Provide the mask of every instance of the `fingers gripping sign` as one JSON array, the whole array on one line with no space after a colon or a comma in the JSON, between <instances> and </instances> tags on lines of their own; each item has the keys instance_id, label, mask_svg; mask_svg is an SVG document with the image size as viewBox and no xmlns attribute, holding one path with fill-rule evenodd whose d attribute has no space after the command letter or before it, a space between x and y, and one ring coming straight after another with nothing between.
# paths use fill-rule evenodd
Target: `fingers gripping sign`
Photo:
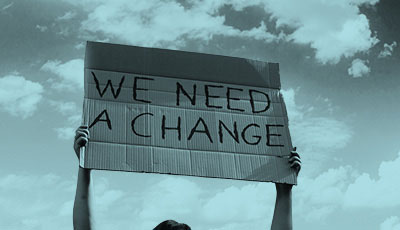
<instances>
[{"instance_id":1,"label":"fingers gripping sign","mask_svg":"<svg viewBox=\"0 0 400 230\"><path fill-rule=\"evenodd\" d=\"M79 127L78 128L75 133L74 146L74 150L79 160L80 156L80 151L81 147L85 147L88 141L89 137L89 133L88 126L84 125Z\"/></svg>"},{"instance_id":2,"label":"fingers gripping sign","mask_svg":"<svg viewBox=\"0 0 400 230\"><path fill-rule=\"evenodd\" d=\"M300 171L301 167L301 162L300 155L296 152L296 148L295 146L291 152L291 156L289 158L290 167L296 170L296 174L298 175Z\"/></svg>"}]
</instances>

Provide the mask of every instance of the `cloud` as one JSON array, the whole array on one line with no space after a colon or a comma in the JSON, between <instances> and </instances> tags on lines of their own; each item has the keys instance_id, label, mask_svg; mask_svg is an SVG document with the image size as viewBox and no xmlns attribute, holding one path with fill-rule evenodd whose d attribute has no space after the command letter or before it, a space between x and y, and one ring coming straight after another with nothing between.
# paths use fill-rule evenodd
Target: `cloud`
<instances>
[{"instance_id":1,"label":"cloud","mask_svg":"<svg viewBox=\"0 0 400 230\"><path fill-rule=\"evenodd\" d=\"M311 117L293 125L293 135L296 141L310 148L317 147L324 150L333 149L338 149L342 148L347 145L353 135L349 127L343 122L336 120L332 118L316 117Z\"/></svg>"},{"instance_id":2,"label":"cloud","mask_svg":"<svg viewBox=\"0 0 400 230\"><path fill-rule=\"evenodd\" d=\"M320 116L314 108L309 106L300 106L295 102L296 92L294 89L289 89L285 90L281 90L287 108L289 120L289 128L291 133L293 145L298 147L298 150L304 160L305 164L309 164L304 167L303 173L319 172L323 164L327 159L331 159L330 154L346 146L353 136L353 131L345 122L338 120L330 116ZM332 110L332 105L328 99L324 99L324 103L323 108L327 108L324 110Z\"/></svg>"},{"instance_id":3,"label":"cloud","mask_svg":"<svg viewBox=\"0 0 400 230\"><path fill-rule=\"evenodd\" d=\"M344 202L346 207L363 207L380 208L395 207L400 206L400 199L398 199L400 192L400 180L398 180L397 176L400 175L400 151L396 159L392 161L385 161L381 163L378 172L378 178L374 179L369 174L365 173L361 174L354 182L350 184L346 192L345 198Z\"/></svg>"},{"instance_id":4,"label":"cloud","mask_svg":"<svg viewBox=\"0 0 400 230\"><path fill-rule=\"evenodd\" d=\"M206 7L217 2L212 1L193 3L192 7L186 8L179 3L174 1L135 1L122 0L118 1L98 1L97 7L89 13L88 18L82 22L82 30L91 33L99 33L105 37L119 40L126 43L145 46L157 46L180 47L185 45L186 40L200 40L206 42L210 40L216 35L220 35L270 41L275 40L276 36L268 32L266 26L261 21L258 27L248 30L243 31L225 24L225 16L217 15L214 10L219 8L211 7ZM224 6L218 3L217 6Z\"/></svg>"},{"instance_id":5,"label":"cloud","mask_svg":"<svg viewBox=\"0 0 400 230\"><path fill-rule=\"evenodd\" d=\"M0 109L9 113L14 116L20 117L24 119L29 117L33 115L36 110L39 103L42 99L43 87L41 84L27 80L23 76L13 75L7 75L7 76L0 78Z\"/></svg>"},{"instance_id":6,"label":"cloud","mask_svg":"<svg viewBox=\"0 0 400 230\"><path fill-rule=\"evenodd\" d=\"M1 7L1 11L5 11L10 8L14 5L14 2L12 2L6 5Z\"/></svg>"},{"instance_id":7,"label":"cloud","mask_svg":"<svg viewBox=\"0 0 400 230\"><path fill-rule=\"evenodd\" d=\"M275 190L272 183L241 182L224 180L224 184L217 182L199 178L177 176L157 175L136 176L132 174L123 178L118 174L107 173L110 177L99 176L99 172L94 171L92 177L94 227L99 230L112 229L129 229L133 227L137 229L151 229L163 220L172 219L189 224L194 229L234 230L249 229L264 229L271 225L275 196ZM358 182L366 173L359 174L352 166L343 166L326 170L316 177L299 176L299 186L294 187L293 196L294 217L312 223L324 223L331 214L338 211L345 212L357 208L381 209L399 206L398 197L400 185L391 176L399 174L400 152L395 160L380 163L379 172L379 178L372 180L374 184L365 184ZM3 224L9 226L9 230L24 229L52 229L56 227L61 230L71 228L73 199L76 182L72 179L68 179L52 174L36 175L20 173L0 176L0 213L5 220ZM398 217L390 217L381 224L381 230L397 230L400 224ZM121 182L128 179L130 183ZM125 188L120 188L124 184Z\"/></svg>"},{"instance_id":8,"label":"cloud","mask_svg":"<svg viewBox=\"0 0 400 230\"><path fill-rule=\"evenodd\" d=\"M77 106L75 102L67 101L69 102L62 101L48 100L49 104L53 107L66 118L65 126L63 127L54 128L54 130L57 134L57 137L62 140L70 140L74 138L75 134L75 129L80 125L81 121L82 113L82 109Z\"/></svg>"},{"instance_id":9,"label":"cloud","mask_svg":"<svg viewBox=\"0 0 400 230\"><path fill-rule=\"evenodd\" d=\"M125 174L123 181L129 179L132 185L121 190L121 184L114 182L122 179L122 174L107 175L107 177L102 177L95 171L93 175L93 205L95 228L100 230L113 228L118 229L129 229L133 227L137 229L151 229L164 220L171 219L186 223L194 229L223 229L238 230L251 226L255 229L264 229L270 225L274 206L275 192L273 184L269 183L250 183L234 181L224 181L226 185L219 188L221 183L208 183L211 179L207 179L177 176L156 175L152 174L141 176L154 181L145 186L137 186L137 180L141 180L133 174Z\"/></svg>"},{"instance_id":10,"label":"cloud","mask_svg":"<svg viewBox=\"0 0 400 230\"><path fill-rule=\"evenodd\" d=\"M357 208L367 208L370 210L376 209L380 210L390 208L400 207L400 202L398 198L400 191L400 183L396 176L400 174L400 152L395 160L382 162L379 167L378 179L372 179L370 174L366 173L360 173L351 166L343 166L336 168L330 168L316 177L306 176L300 176L297 187L294 193L294 212L300 214L304 215L304 219L310 222L322 222L334 212L339 210L344 211L348 211ZM395 221L386 221L389 223L395 223Z\"/></svg>"},{"instance_id":11,"label":"cloud","mask_svg":"<svg viewBox=\"0 0 400 230\"><path fill-rule=\"evenodd\" d=\"M64 204L70 202L73 197L75 184L73 180L67 180L58 176L53 174L33 175L30 173L6 174L3 172L0 177L0 213L2 217L1 227L7 226L7 230L15 230L24 229L28 230L41 229L55 229L66 230L72 228L72 209L67 212L61 212L61 208L65 208Z\"/></svg>"},{"instance_id":12,"label":"cloud","mask_svg":"<svg viewBox=\"0 0 400 230\"><path fill-rule=\"evenodd\" d=\"M369 73L370 72L370 68L366 65L368 62L357 58L353 60L351 66L348 70L348 74L354 77L354 78L358 78L363 76L364 75Z\"/></svg>"},{"instance_id":13,"label":"cloud","mask_svg":"<svg viewBox=\"0 0 400 230\"><path fill-rule=\"evenodd\" d=\"M281 92L285 102L287 111L288 111L288 116L289 120L299 120L303 119L304 116L303 107L300 106L296 104L295 99L295 90L292 88L286 90L282 88Z\"/></svg>"},{"instance_id":14,"label":"cloud","mask_svg":"<svg viewBox=\"0 0 400 230\"><path fill-rule=\"evenodd\" d=\"M353 168L349 166L342 166L338 168L331 168L325 171L316 177L302 176L299 177L298 186L293 194L295 202L294 207L294 213L300 214L304 215L304 219L309 222L323 222L331 214L342 206L346 190L348 186L355 177L355 173Z\"/></svg>"},{"instance_id":15,"label":"cloud","mask_svg":"<svg viewBox=\"0 0 400 230\"><path fill-rule=\"evenodd\" d=\"M135 229L151 229L164 220L169 219L174 219L183 222L188 222L187 219L197 219L192 214L197 212L200 202L199 196L203 191L198 185L186 179L175 176L162 176L158 175L154 177L157 182L148 187L138 189L136 186L131 186L123 191L110 185L110 180L104 177L94 180L94 213L96 221L95 224L96 229L131 229L133 224Z\"/></svg>"},{"instance_id":16,"label":"cloud","mask_svg":"<svg viewBox=\"0 0 400 230\"><path fill-rule=\"evenodd\" d=\"M156 181L150 186L139 189L135 186L124 189L119 189L109 184L117 178L112 179L99 178L94 181L96 222L96 229L106 229L115 225L119 228L126 229L134 223L136 229L151 229L163 220L172 219L189 224L194 229L236 230L243 229L264 229L271 224L275 198L275 190L272 183L238 182L233 180L230 185L219 188L215 185L204 183L203 179L194 179L190 177L170 176L162 176L158 175L151 178ZM398 157L391 161L381 163L379 171L381 172L377 184L364 186L358 182L366 173L360 173L351 166L342 166L325 170L317 176L306 176L302 174L299 178L299 185L294 188L293 195L294 217L310 223L324 223L335 212L345 212L350 211L354 208L370 208L368 209L397 207L396 201L399 185L396 181L389 187L380 182L390 179L389 175L398 175L400 156L400 152ZM378 196L387 193L388 197ZM371 202L382 206L370 205ZM377 191L374 187L383 187ZM389 222L395 226L395 221ZM390 200L396 204L389 204ZM354 191L354 186L359 189Z\"/></svg>"},{"instance_id":17,"label":"cloud","mask_svg":"<svg viewBox=\"0 0 400 230\"><path fill-rule=\"evenodd\" d=\"M277 26L287 26L294 28L294 32L288 35L288 39L296 43L310 45L316 52L315 56L318 61L324 64L328 63L337 64L342 57L351 57L358 52L363 52L367 51L379 41L372 33L369 27L369 22L365 15L359 13L359 5L365 4L374 5L377 1L349 1L345 0L335 1L325 1L321 0L299 1L286 0L280 1L266 1L265 10L271 13L273 18L277 20Z\"/></svg>"},{"instance_id":18,"label":"cloud","mask_svg":"<svg viewBox=\"0 0 400 230\"><path fill-rule=\"evenodd\" d=\"M397 45L397 42L396 41L392 41L394 42L390 45L386 43L384 43L384 49L379 53L378 58L384 58L392 55L392 53L394 49Z\"/></svg>"},{"instance_id":19,"label":"cloud","mask_svg":"<svg viewBox=\"0 0 400 230\"><path fill-rule=\"evenodd\" d=\"M354 208L368 208L372 209L381 208L391 208L400 206L396 194L400 194L400 185L394 176L400 174L400 153L394 160L380 163L378 178L373 178L370 173L359 173L356 169L351 166L343 166L328 169L321 163L332 158L328 155L346 146L353 136L353 132L346 123L327 116L322 117L317 115L317 111L310 109L309 105L299 106L296 102L296 91L293 89L281 90L287 106L293 143L298 149L303 159L303 168L298 181L299 186L296 187L293 195L295 216L301 215L302 219L310 223L316 222L320 223L324 223L331 215L339 210L351 210ZM331 103L328 98L322 101Z\"/></svg>"},{"instance_id":20,"label":"cloud","mask_svg":"<svg viewBox=\"0 0 400 230\"><path fill-rule=\"evenodd\" d=\"M392 216L388 218L380 225L380 230L400 230L400 221L399 217L395 216Z\"/></svg>"},{"instance_id":21,"label":"cloud","mask_svg":"<svg viewBox=\"0 0 400 230\"><path fill-rule=\"evenodd\" d=\"M52 173L46 174L35 174L29 173L7 174L2 171L0 178L0 202L1 226L7 226L7 230L19 230L56 229L63 230L72 229L72 215L75 191L76 187L76 176L73 178L66 178ZM94 225L99 221L102 225L101 217L110 217L118 219L118 214L122 222L125 224L123 228L118 228L119 223L111 223L118 229L131 229L134 222L129 217L129 212L124 207L136 208L135 205L123 191L111 187L108 179L102 177L98 177L94 174L91 187L93 189L91 194L93 203ZM109 224L105 224L95 229L115 229ZM96 217L100 217L98 221ZM100 213L100 216L95 215Z\"/></svg>"},{"instance_id":22,"label":"cloud","mask_svg":"<svg viewBox=\"0 0 400 230\"><path fill-rule=\"evenodd\" d=\"M61 61L55 60L51 60L46 62L41 68L41 70L54 74L58 77L50 79L51 84L52 82L52 87L58 90L65 90L74 91L78 90L83 89L84 77L84 63L82 59L74 59L61 64Z\"/></svg>"},{"instance_id":23,"label":"cloud","mask_svg":"<svg viewBox=\"0 0 400 230\"><path fill-rule=\"evenodd\" d=\"M74 138L75 134L75 129L77 128L71 127L63 127L59 128L54 128L55 132L57 133L57 137L62 140L70 140Z\"/></svg>"},{"instance_id":24,"label":"cloud","mask_svg":"<svg viewBox=\"0 0 400 230\"><path fill-rule=\"evenodd\" d=\"M203 219L210 223L213 227L218 226L217 229L240 229L239 226L249 226L253 222L259 223L257 229L264 225L265 227L272 219L273 210L275 198L274 197L275 192L273 187L271 184L261 183L252 183L244 186L243 187L231 186L216 194L205 202L202 211ZM236 226L227 226L227 223L232 223Z\"/></svg>"},{"instance_id":25,"label":"cloud","mask_svg":"<svg viewBox=\"0 0 400 230\"><path fill-rule=\"evenodd\" d=\"M68 102L62 101L56 101L53 100L49 101L50 105L56 108L57 111L64 115L68 115L76 113L76 111L80 111L79 110L75 102L69 101Z\"/></svg>"},{"instance_id":26,"label":"cloud","mask_svg":"<svg viewBox=\"0 0 400 230\"><path fill-rule=\"evenodd\" d=\"M199 199L200 194L204 191L195 183L183 178L177 177L165 177L164 179L147 189L142 198L143 200L148 201L141 208L138 215L143 219L147 221L157 219L162 220L171 219L169 218L180 220L185 219L201 207L201 202Z\"/></svg>"},{"instance_id":27,"label":"cloud","mask_svg":"<svg viewBox=\"0 0 400 230\"><path fill-rule=\"evenodd\" d=\"M48 30L48 27L47 26L37 25L36 26L36 30L37 28L40 32L44 32Z\"/></svg>"},{"instance_id":28,"label":"cloud","mask_svg":"<svg viewBox=\"0 0 400 230\"><path fill-rule=\"evenodd\" d=\"M216 35L258 40L269 42L285 39L289 42L302 45L310 45L315 51L315 57L321 63L325 64L329 63L334 64L338 63L342 57L351 57L360 52L366 52L379 41L370 29L368 18L358 10L361 5L375 5L378 0L347 0L333 1L313 0L302 2L290 0L275 1L271 0L261 1L224 0L220 1L213 0L203 1L189 1L185 4L181 4L176 1L132 1L124 0L114 1L92 0L84 1L66 0L70 3L81 6L89 12L88 17L82 24L81 31L130 44L148 46L160 46L178 48L184 46L187 40L198 40L202 42L208 42ZM241 30L232 25L226 25L225 16L220 9L229 4L235 11L242 11L247 7L254 7L263 8L266 14L271 15L268 22L260 21L258 26L248 30ZM269 32L266 25L273 26L275 21L279 32L276 34ZM284 34L284 27L291 28L291 32ZM338 19L337 15L341 15Z\"/></svg>"},{"instance_id":29,"label":"cloud","mask_svg":"<svg viewBox=\"0 0 400 230\"><path fill-rule=\"evenodd\" d=\"M98 210L98 212L108 212L113 210L109 210L111 205L115 203L118 200L122 198L125 194L125 193L119 190L108 190L110 191L106 191L96 197L95 196L95 200L96 210Z\"/></svg>"},{"instance_id":30,"label":"cloud","mask_svg":"<svg viewBox=\"0 0 400 230\"><path fill-rule=\"evenodd\" d=\"M69 141L73 139L75 135L75 130L79 127L81 120L81 115L73 115L75 116L70 116L67 120L67 126L62 127L54 128L55 133L56 131L57 137L61 140L65 140Z\"/></svg>"},{"instance_id":31,"label":"cloud","mask_svg":"<svg viewBox=\"0 0 400 230\"><path fill-rule=\"evenodd\" d=\"M67 12L62 16L57 17L56 20L58 21L69 20L75 17L76 16L76 12L73 12L69 11Z\"/></svg>"}]
</instances>

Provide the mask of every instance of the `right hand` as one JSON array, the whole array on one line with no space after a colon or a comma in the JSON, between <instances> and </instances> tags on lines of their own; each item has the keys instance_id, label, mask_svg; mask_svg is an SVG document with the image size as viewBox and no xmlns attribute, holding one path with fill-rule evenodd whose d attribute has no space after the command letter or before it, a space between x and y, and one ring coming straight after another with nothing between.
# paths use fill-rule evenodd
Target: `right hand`
<instances>
[{"instance_id":1,"label":"right hand","mask_svg":"<svg viewBox=\"0 0 400 230\"><path fill-rule=\"evenodd\" d=\"M88 141L89 133L88 126L81 126L76 130L75 134L76 133L73 147L76 154L79 160L80 152L80 148L86 145Z\"/></svg>"},{"instance_id":2,"label":"right hand","mask_svg":"<svg viewBox=\"0 0 400 230\"><path fill-rule=\"evenodd\" d=\"M300 155L296 152L296 148L295 146L291 152L291 155L289 159L290 167L296 170L296 174L298 175L300 171L301 167L301 162Z\"/></svg>"},{"instance_id":3,"label":"right hand","mask_svg":"<svg viewBox=\"0 0 400 230\"><path fill-rule=\"evenodd\" d=\"M288 163L290 163L290 167L294 169L296 171L296 175L298 175L301 168L301 161L300 156L296 151L296 147L294 147L288 160ZM279 183L275 183L278 193L281 193L288 194L291 189L292 189L292 185L290 184Z\"/></svg>"}]
</instances>

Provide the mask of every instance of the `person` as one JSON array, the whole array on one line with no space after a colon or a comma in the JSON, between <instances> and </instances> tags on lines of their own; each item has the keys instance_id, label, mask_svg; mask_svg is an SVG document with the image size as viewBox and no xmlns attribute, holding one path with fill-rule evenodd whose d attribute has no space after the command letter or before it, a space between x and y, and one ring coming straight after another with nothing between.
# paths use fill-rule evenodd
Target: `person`
<instances>
[{"instance_id":1,"label":"person","mask_svg":"<svg viewBox=\"0 0 400 230\"><path fill-rule=\"evenodd\" d=\"M91 170L79 167L76 192L73 210L73 225L75 230L91 230L91 218L90 195L90 191ZM292 189L292 185L289 184L275 183L277 193L273 218L271 226L271 230L292 230L292 201L291 197ZM88 141L89 131L87 126L80 126L76 131L76 133L73 147L78 158L79 159L80 148L86 145ZM192 229L188 225L171 220L165 220L158 225L152 230L188 230ZM288 161L291 167L295 169L297 174L298 174L301 168L301 162L299 154L296 152L296 148L294 148Z\"/></svg>"}]
</instances>

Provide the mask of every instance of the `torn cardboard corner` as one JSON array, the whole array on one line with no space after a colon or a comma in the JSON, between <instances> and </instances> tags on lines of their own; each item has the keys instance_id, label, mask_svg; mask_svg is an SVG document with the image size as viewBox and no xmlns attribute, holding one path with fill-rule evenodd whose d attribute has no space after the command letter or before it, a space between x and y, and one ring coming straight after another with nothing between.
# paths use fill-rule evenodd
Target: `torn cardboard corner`
<instances>
[{"instance_id":1,"label":"torn cardboard corner","mask_svg":"<svg viewBox=\"0 0 400 230\"><path fill-rule=\"evenodd\" d=\"M255 61L240 58L158 49L89 42L86 48L85 69L85 92L83 122L89 126L91 136L86 148L81 154L81 166L85 168L169 174L257 181L267 181L292 184L296 184L296 174L287 161L292 145L288 125L286 108L281 94L278 64Z\"/></svg>"}]
</instances>

